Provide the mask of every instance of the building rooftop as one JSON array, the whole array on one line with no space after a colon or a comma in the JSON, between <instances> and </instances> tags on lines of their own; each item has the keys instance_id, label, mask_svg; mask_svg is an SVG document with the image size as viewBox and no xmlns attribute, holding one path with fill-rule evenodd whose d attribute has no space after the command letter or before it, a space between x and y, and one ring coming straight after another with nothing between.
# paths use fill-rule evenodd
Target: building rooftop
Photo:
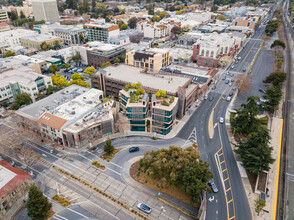
<instances>
[{"instance_id":1,"label":"building rooftop","mask_svg":"<svg viewBox=\"0 0 294 220\"><path fill-rule=\"evenodd\" d=\"M91 42L83 46L88 48L88 50L92 50L107 51L111 51L122 47L119 45L110 44L98 41L93 41L95 42Z\"/></svg>"},{"instance_id":2,"label":"building rooftop","mask_svg":"<svg viewBox=\"0 0 294 220\"><path fill-rule=\"evenodd\" d=\"M190 79L181 77L174 76L154 75L149 74L141 73L142 69L136 67L120 64L122 65L114 66L112 65L105 68L106 74L108 78L110 78L128 83L137 83L138 81L143 82L144 82L144 86L142 87L145 87L157 90L164 90L169 93L175 94L180 86L184 86L188 83Z\"/></svg>"},{"instance_id":3,"label":"building rooftop","mask_svg":"<svg viewBox=\"0 0 294 220\"><path fill-rule=\"evenodd\" d=\"M118 30L118 26L117 24L109 23L102 22L96 21L98 22L94 22L85 24L86 27L91 27L104 28L106 29L112 27L116 27L116 25Z\"/></svg>"},{"instance_id":4,"label":"building rooftop","mask_svg":"<svg viewBox=\"0 0 294 220\"><path fill-rule=\"evenodd\" d=\"M27 56L22 55L18 55L16 56L9 57L5 58L0 58L0 72L4 70L12 68L15 69L32 66L38 64L45 61L43 61L43 60Z\"/></svg>"},{"instance_id":5,"label":"building rooftop","mask_svg":"<svg viewBox=\"0 0 294 220\"><path fill-rule=\"evenodd\" d=\"M59 37L46 34L37 34L39 35L25 36L20 38L28 40L42 43L42 42L50 40L59 39L60 39Z\"/></svg>"}]
</instances>

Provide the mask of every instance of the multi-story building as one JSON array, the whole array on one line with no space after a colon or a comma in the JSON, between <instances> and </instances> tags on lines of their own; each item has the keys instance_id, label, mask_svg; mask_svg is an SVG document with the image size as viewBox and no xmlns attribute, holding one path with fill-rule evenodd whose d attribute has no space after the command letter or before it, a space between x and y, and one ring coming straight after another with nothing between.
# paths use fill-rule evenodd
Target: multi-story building
<instances>
[{"instance_id":1,"label":"multi-story building","mask_svg":"<svg viewBox=\"0 0 294 220\"><path fill-rule=\"evenodd\" d=\"M7 14L6 10L4 10L0 9L0 23L4 22L7 23L9 22L8 14Z\"/></svg>"},{"instance_id":2,"label":"multi-story building","mask_svg":"<svg viewBox=\"0 0 294 220\"><path fill-rule=\"evenodd\" d=\"M156 96L156 94L152 94L151 109L151 115L152 119L151 126L151 131L154 132L164 135L168 134L172 129L173 128L177 113L178 107L178 98L173 96Z\"/></svg>"},{"instance_id":3,"label":"multi-story building","mask_svg":"<svg viewBox=\"0 0 294 220\"><path fill-rule=\"evenodd\" d=\"M32 130L38 133L44 138L50 139L66 147L74 148L78 149L98 139L111 134L114 130L114 121L113 112L116 110L113 107L114 101L110 99L103 99L103 91L92 88L87 88L75 85L70 86L32 104L20 109L16 112L19 124L19 125Z\"/></svg>"},{"instance_id":4,"label":"multi-story building","mask_svg":"<svg viewBox=\"0 0 294 220\"><path fill-rule=\"evenodd\" d=\"M146 38L157 39L165 38L170 36L173 25L167 24L158 23L143 21L139 22L138 23L136 29L144 33L144 37Z\"/></svg>"},{"instance_id":5,"label":"multi-story building","mask_svg":"<svg viewBox=\"0 0 294 220\"><path fill-rule=\"evenodd\" d=\"M87 44L82 46L78 46L76 49L80 54L82 58L82 63L88 65L94 66L97 67L101 67L102 64L108 62L112 62L117 58L121 56L126 53L126 49L121 46L118 45L108 44L101 42L96 41L94 42L90 42Z\"/></svg>"},{"instance_id":6,"label":"multi-story building","mask_svg":"<svg viewBox=\"0 0 294 220\"><path fill-rule=\"evenodd\" d=\"M33 8L29 6L29 2L27 1L22 1L22 5L24 6L15 6L11 5L7 6L2 6L2 9L6 11L7 13L11 13L12 11L16 11L18 16L21 16L21 13L22 11L25 16L26 17L30 17L33 13Z\"/></svg>"},{"instance_id":7,"label":"multi-story building","mask_svg":"<svg viewBox=\"0 0 294 220\"><path fill-rule=\"evenodd\" d=\"M199 90L199 86L193 83L191 78L185 77L165 75L157 75L142 73L142 69L135 67L121 64L116 66L111 65L103 69L99 69L96 73L91 75L92 87L102 90L106 95L110 97L119 98L119 91L123 89L125 85L139 82L144 82L143 88L146 93L155 93L159 90L165 90L167 95L174 96L178 97L178 106L177 117L182 118L185 113L191 106L193 102L197 99Z\"/></svg>"},{"instance_id":8,"label":"multi-story building","mask_svg":"<svg viewBox=\"0 0 294 220\"><path fill-rule=\"evenodd\" d=\"M13 30L2 32L0 34L0 48L1 50L9 47L14 47L21 46L20 38L37 35L37 32L31 30L21 29L15 29L17 30Z\"/></svg>"},{"instance_id":9,"label":"multi-story building","mask_svg":"<svg viewBox=\"0 0 294 220\"><path fill-rule=\"evenodd\" d=\"M149 49L144 49L135 51L131 51L126 54L125 64L132 66L136 66L137 67L146 69L149 72L158 72L160 69L169 65L169 50L162 49L156 48L151 48Z\"/></svg>"},{"instance_id":10,"label":"multi-story building","mask_svg":"<svg viewBox=\"0 0 294 220\"><path fill-rule=\"evenodd\" d=\"M233 23L234 26L248 27L249 29L254 30L255 25L256 21L252 18L249 19L239 18L233 21Z\"/></svg>"},{"instance_id":11,"label":"multi-story building","mask_svg":"<svg viewBox=\"0 0 294 220\"><path fill-rule=\"evenodd\" d=\"M49 85L52 85L51 77L39 74L28 68L21 68L19 69L6 71L0 74L0 103L6 102L9 103L13 102L16 96L21 93L26 93L30 95L32 101L35 102L37 99L37 93L44 92Z\"/></svg>"},{"instance_id":12,"label":"multi-story building","mask_svg":"<svg viewBox=\"0 0 294 220\"><path fill-rule=\"evenodd\" d=\"M0 174L1 178L0 185L0 219L10 219L9 212L11 210L18 210L23 204L23 200L27 200L27 194L29 187L33 182L30 175L24 171L18 168L11 165L6 161L0 158Z\"/></svg>"},{"instance_id":13,"label":"multi-story building","mask_svg":"<svg viewBox=\"0 0 294 220\"><path fill-rule=\"evenodd\" d=\"M212 67L217 67L219 58L223 56L229 56L233 57L239 49L239 45L237 43L236 45L236 40L232 35L225 33L220 34L216 33L210 33L212 34L207 34L202 36L201 39L197 40L193 47L193 59L199 66Z\"/></svg>"},{"instance_id":14,"label":"multi-story building","mask_svg":"<svg viewBox=\"0 0 294 220\"><path fill-rule=\"evenodd\" d=\"M110 23L99 22L95 23L94 22L85 25L87 29L88 33L88 40L91 41L102 41L106 43L107 43L109 37L117 37L121 34L120 33L118 25Z\"/></svg>"},{"instance_id":15,"label":"multi-story building","mask_svg":"<svg viewBox=\"0 0 294 220\"><path fill-rule=\"evenodd\" d=\"M37 34L37 35L22 37L20 39L21 45L28 48L34 48L40 50L41 50L41 45L44 41L49 47L50 48L55 48L56 46L56 42L58 42L58 46L61 47L62 47L63 43L63 41L60 37L44 34Z\"/></svg>"},{"instance_id":16,"label":"multi-story building","mask_svg":"<svg viewBox=\"0 0 294 220\"><path fill-rule=\"evenodd\" d=\"M0 23L0 32L3 32L11 30L10 25L6 24L8 23L2 22L4 23Z\"/></svg>"},{"instance_id":17,"label":"multi-story building","mask_svg":"<svg viewBox=\"0 0 294 220\"><path fill-rule=\"evenodd\" d=\"M32 5L35 19L36 21L40 21L43 20L47 22L59 22L59 15L57 5L57 1L55 0L31 0Z\"/></svg>"},{"instance_id":18,"label":"multi-story building","mask_svg":"<svg viewBox=\"0 0 294 220\"><path fill-rule=\"evenodd\" d=\"M146 131L146 117L148 116L149 104L149 99L148 94L144 92L136 93L137 89L131 89L127 90L126 87L124 90L120 90L119 93L120 103L123 110L126 114L128 120L130 124L130 127L131 131Z\"/></svg>"},{"instance_id":19,"label":"multi-story building","mask_svg":"<svg viewBox=\"0 0 294 220\"><path fill-rule=\"evenodd\" d=\"M62 25L61 27L57 28L55 28L54 33L54 35L63 39L64 43L70 45L82 43L81 42L80 36L82 36L84 40L85 39L87 38L88 34L87 30L83 29L83 27L81 26L72 26Z\"/></svg>"},{"instance_id":20,"label":"multi-story building","mask_svg":"<svg viewBox=\"0 0 294 220\"><path fill-rule=\"evenodd\" d=\"M108 38L108 43L111 44L118 45L122 46L127 45L131 43L130 40L129 36L125 35L121 35L117 37L112 37Z\"/></svg>"}]
</instances>

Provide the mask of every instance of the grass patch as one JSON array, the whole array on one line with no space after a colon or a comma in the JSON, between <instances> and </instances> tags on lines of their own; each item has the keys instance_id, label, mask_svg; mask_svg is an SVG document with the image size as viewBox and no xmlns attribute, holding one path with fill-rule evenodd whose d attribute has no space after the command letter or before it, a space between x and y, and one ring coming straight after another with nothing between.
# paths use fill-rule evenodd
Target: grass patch
<instances>
[{"instance_id":1,"label":"grass patch","mask_svg":"<svg viewBox=\"0 0 294 220\"><path fill-rule=\"evenodd\" d=\"M108 161L109 162L120 150L121 149L116 149L112 152L114 153L108 154L106 153L101 156L100 157L104 160Z\"/></svg>"},{"instance_id":2,"label":"grass patch","mask_svg":"<svg viewBox=\"0 0 294 220\"><path fill-rule=\"evenodd\" d=\"M105 166L101 164L97 161L93 161L91 164L96 167L100 169L105 170Z\"/></svg>"},{"instance_id":3,"label":"grass patch","mask_svg":"<svg viewBox=\"0 0 294 220\"><path fill-rule=\"evenodd\" d=\"M169 195L178 199L188 204L192 204L189 202L191 201L190 196L186 194L180 189L173 186L170 186L165 183L159 182L158 180L150 178L147 174L144 173L139 171L140 166L139 165L139 161L138 161L132 165L130 169L130 174L133 179L142 184L157 191L158 191L169 194ZM199 207L200 205L201 204L197 204L196 207Z\"/></svg>"},{"instance_id":4,"label":"grass patch","mask_svg":"<svg viewBox=\"0 0 294 220\"><path fill-rule=\"evenodd\" d=\"M71 201L68 200L63 197L60 196L56 194L56 195L53 196L52 199L57 202L61 204L62 206L67 207L67 206L71 205Z\"/></svg>"}]
</instances>

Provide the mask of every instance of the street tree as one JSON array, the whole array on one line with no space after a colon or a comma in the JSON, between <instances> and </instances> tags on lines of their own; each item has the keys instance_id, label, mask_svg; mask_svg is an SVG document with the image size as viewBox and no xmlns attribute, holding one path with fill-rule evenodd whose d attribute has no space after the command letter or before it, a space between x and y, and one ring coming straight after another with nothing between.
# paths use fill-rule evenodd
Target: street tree
<instances>
[{"instance_id":1,"label":"street tree","mask_svg":"<svg viewBox=\"0 0 294 220\"><path fill-rule=\"evenodd\" d=\"M71 79L74 80L78 80L79 79L84 80L84 77L82 76L78 73L74 73L73 75L72 73Z\"/></svg>"},{"instance_id":2,"label":"street tree","mask_svg":"<svg viewBox=\"0 0 294 220\"><path fill-rule=\"evenodd\" d=\"M69 82L68 82L66 86L70 86L70 85L74 84L88 88L90 87L90 84L85 82L84 80L80 79L75 79L77 80L72 80Z\"/></svg>"},{"instance_id":3,"label":"street tree","mask_svg":"<svg viewBox=\"0 0 294 220\"><path fill-rule=\"evenodd\" d=\"M174 26L171 30L171 31L175 36L181 34L182 32L182 28L181 27L176 25L177 26Z\"/></svg>"},{"instance_id":4,"label":"street tree","mask_svg":"<svg viewBox=\"0 0 294 220\"><path fill-rule=\"evenodd\" d=\"M49 202L47 198L43 194L43 192L38 189L37 186L32 184L29 188L29 194L27 203L28 215L30 217L34 220L43 220L47 218L49 214L49 212L52 207L52 203Z\"/></svg>"},{"instance_id":5,"label":"street tree","mask_svg":"<svg viewBox=\"0 0 294 220\"><path fill-rule=\"evenodd\" d=\"M262 81L265 83L271 83L274 87L275 85L275 87L280 85L286 80L287 74L284 72L276 71L278 72L273 72L268 75L265 80Z\"/></svg>"},{"instance_id":6,"label":"street tree","mask_svg":"<svg viewBox=\"0 0 294 220\"><path fill-rule=\"evenodd\" d=\"M26 167L26 168L35 166L38 161L40 158L41 157L34 152L34 151L29 148L28 144L29 144L28 142L24 142L21 147L17 147L14 149L15 151L16 158L20 160Z\"/></svg>"},{"instance_id":7,"label":"street tree","mask_svg":"<svg viewBox=\"0 0 294 220\"><path fill-rule=\"evenodd\" d=\"M79 63L80 63L81 59L81 56L79 52L77 52L76 55L73 56L72 59L74 62Z\"/></svg>"},{"instance_id":8,"label":"street tree","mask_svg":"<svg viewBox=\"0 0 294 220\"><path fill-rule=\"evenodd\" d=\"M54 74L60 70L60 69L57 65L53 64L49 66L49 72Z\"/></svg>"},{"instance_id":9,"label":"street tree","mask_svg":"<svg viewBox=\"0 0 294 220\"><path fill-rule=\"evenodd\" d=\"M56 87L55 87L51 85L50 84L46 90L46 94L49 95L53 94L56 90Z\"/></svg>"},{"instance_id":10,"label":"street tree","mask_svg":"<svg viewBox=\"0 0 294 220\"><path fill-rule=\"evenodd\" d=\"M9 50L5 53L4 53L2 57L5 58L13 56L16 56L16 53L12 51Z\"/></svg>"},{"instance_id":11,"label":"street tree","mask_svg":"<svg viewBox=\"0 0 294 220\"><path fill-rule=\"evenodd\" d=\"M21 19L26 18L26 17L21 9L20 13L20 17Z\"/></svg>"},{"instance_id":12,"label":"street tree","mask_svg":"<svg viewBox=\"0 0 294 220\"><path fill-rule=\"evenodd\" d=\"M280 40L276 40L271 44L270 48L279 47L283 48L284 50L286 47L286 46L284 42Z\"/></svg>"},{"instance_id":13,"label":"street tree","mask_svg":"<svg viewBox=\"0 0 294 220\"><path fill-rule=\"evenodd\" d=\"M92 75L95 71L95 68L93 67L88 67L85 69L85 73L88 75Z\"/></svg>"},{"instance_id":14,"label":"street tree","mask_svg":"<svg viewBox=\"0 0 294 220\"><path fill-rule=\"evenodd\" d=\"M91 3L91 11L94 12L95 12L96 5L96 3L97 5L96 0L92 0Z\"/></svg>"},{"instance_id":15,"label":"street tree","mask_svg":"<svg viewBox=\"0 0 294 220\"><path fill-rule=\"evenodd\" d=\"M56 40L55 39L54 44L55 49L57 49L61 47L61 46L58 40Z\"/></svg>"},{"instance_id":16,"label":"street tree","mask_svg":"<svg viewBox=\"0 0 294 220\"><path fill-rule=\"evenodd\" d=\"M112 64L108 61L108 62L102 64L101 67L104 68L108 67L108 66Z\"/></svg>"},{"instance_id":17,"label":"street tree","mask_svg":"<svg viewBox=\"0 0 294 220\"><path fill-rule=\"evenodd\" d=\"M37 95L37 96L39 100L44 98L46 96L44 94L39 92Z\"/></svg>"},{"instance_id":18,"label":"street tree","mask_svg":"<svg viewBox=\"0 0 294 220\"><path fill-rule=\"evenodd\" d=\"M158 22L162 19L158 16L154 15L151 19L152 22Z\"/></svg>"},{"instance_id":19,"label":"street tree","mask_svg":"<svg viewBox=\"0 0 294 220\"><path fill-rule=\"evenodd\" d=\"M64 69L67 69L71 67L71 65L69 64L63 63L65 64L63 64L60 66Z\"/></svg>"},{"instance_id":20,"label":"street tree","mask_svg":"<svg viewBox=\"0 0 294 220\"><path fill-rule=\"evenodd\" d=\"M29 94L25 93L21 93L19 94L15 97L15 101L21 106L23 105L27 105L31 103L31 99Z\"/></svg>"},{"instance_id":21,"label":"street tree","mask_svg":"<svg viewBox=\"0 0 294 220\"><path fill-rule=\"evenodd\" d=\"M10 15L10 19L13 21L14 21L18 19L18 15L16 10L12 10Z\"/></svg>"},{"instance_id":22,"label":"street tree","mask_svg":"<svg viewBox=\"0 0 294 220\"><path fill-rule=\"evenodd\" d=\"M209 169L209 164L199 159L200 155L196 148L192 146L186 149L182 149L181 147L171 146L170 145L169 149L162 149L155 151L147 151L144 156L139 162L140 170L146 174L151 178L157 180L159 185L169 185L177 187L183 190L184 193L188 194L191 198L191 202L194 204L198 203L200 199L200 195L202 191L207 189L207 181L213 177L212 173Z\"/></svg>"},{"instance_id":23,"label":"street tree","mask_svg":"<svg viewBox=\"0 0 294 220\"><path fill-rule=\"evenodd\" d=\"M259 198L255 200L254 199L254 204L256 213L259 214L261 211L266 205L266 201L263 199Z\"/></svg>"},{"instance_id":24,"label":"street tree","mask_svg":"<svg viewBox=\"0 0 294 220\"><path fill-rule=\"evenodd\" d=\"M235 83L238 88L239 88L238 91L241 94L246 94L250 89L252 85L252 80L250 76L245 74L237 74L239 75L235 76Z\"/></svg>"},{"instance_id":25,"label":"street tree","mask_svg":"<svg viewBox=\"0 0 294 220\"><path fill-rule=\"evenodd\" d=\"M104 147L104 151L107 153L105 154L111 155L109 154L113 153L114 149L114 147L111 142L110 138L108 137L106 141Z\"/></svg>"},{"instance_id":26,"label":"street tree","mask_svg":"<svg viewBox=\"0 0 294 220\"><path fill-rule=\"evenodd\" d=\"M220 66L225 67L229 65L231 62L232 64L232 58L229 56L223 56L219 59L218 63Z\"/></svg>"},{"instance_id":27,"label":"street tree","mask_svg":"<svg viewBox=\"0 0 294 220\"><path fill-rule=\"evenodd\" d=\"M44 51L48 51L49 50L49 46L48 45L45 41L41 43L40 46L41 50Z\"/></svg>"},{"instance_id":28,"label":"street tree","mask_svg":"<svg viewBox=\"0 0 294 220\"><path fill-rule=\"evenodd\" d=\"M128 22L128 26L132 29L135 29L138 21L137 17L134 17L130 18Z\"/></svg>"},{"instance_id":29,"label":"street tree","mask_svg":"<svg viewBox=\"0 0 294 220\"><path fill-rule=\"evenodd\" d=\"M163 18L168 16L168 12L166 11L161 11L159 14L160 19L164 19Z\"/></svg>"},{"instance_id":30,"label":"street tree","mask_svg":"<svg viewBox=\"0 0 294 220\"><path fill-rule=\"evenodd\" d=\"M51 77L53 85L57 86L59 88L65 87L69 84L68 83L65 77L64 77L59 74L55 74L57 75L52 75ZM52 86L50 90L49 91L49 92L53 91L54 93Z\"/></svg>"}]
</instances>

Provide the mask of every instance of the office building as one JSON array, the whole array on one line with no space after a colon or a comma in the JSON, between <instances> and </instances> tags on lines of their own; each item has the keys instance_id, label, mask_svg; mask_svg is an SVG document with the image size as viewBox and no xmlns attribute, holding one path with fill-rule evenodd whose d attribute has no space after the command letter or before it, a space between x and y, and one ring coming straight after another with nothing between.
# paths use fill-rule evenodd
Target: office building
<instances>
[{"instance_id":1,"label":"office building","mask_svg":"<svg viewBox=\"0 0 294 220\"><path fill-rule=\"evenodd\" d=\"M23 29L16 29L14 30L7 31L3 32L0 32L0 49L2 50L9 47L13 48L19 46L21 46L20 38L37 35L37 32L31 30Z\"/></svg>"},{"instance_id":2,"label":"office building","mask_svg":"<svg viewBox=\"0 0 294 220\"><path fill-rule=\"evenodd\" d=\"M46 34L37 34L37 35L22 37L20 39L21 45L28 48L34 48L40 50L41 50L41 45L44 41L47 44L49 49L52 49L61 48L63 44L63 40L60 37L48 35ZM57 45L56 46L56 41L59 44Z\"/></svg>"},{"instance_id":3,"label":"office building","mask_svg":"<svg viewBox=\"0 0 294 220\"><path fill-rule=\"evenodd\" d=\"M0 9L0 23L4 22L7 23L9 22L8 14L7 14L6 10L4 10Z\"/></svg>"},{"instance_id":4,"label":"office building","mask_svg":"<svg viewBox=\"0 0 294 220\"><path fill-rule=\"evenodd\" d=\"M98 139L113 133L114 129L114 121L113 112L116 110L113 107L114 101L110 99L103 99L103 92L100 90L87 88L75 85L72 85L53 94L30 105L20 109L16 112L19 125L26 128L34 131L44 138L50 139L66 147L79 149L90 143Z\"/></svg>"},{"instance_id":5,"label":"office building","mask_svg":"<svg viewBox=\"0 0 294 220\"><path fill-rule=\"evenodd\" d=\"M59 22L59 15L57 5L57 1L55 0L31 0L32 5L35 19L36 21L40 21L43 20L47 22Z\"/></svg>"},{"instance_id":6,"label":"office building","mask_svg":"<svg viewBox=\"0 0 294 220\"><path fill-rule=\"evenodd\" d=\"M124 90L120 90L119 95L121 106L123 110L126 114L128 120L130 124L131 131L146 131L146 118L148 114L149 106L149 98L147 93L143 90L145 92L136 93L137 89L133 89L127 90L129 89L124 88Z\"/></svg>"},{"instance_id":7,"label":"office building","mask_svg":"<svg viewBox=\"0 0 294 220\"><path fill-rule=\"evenodd\" d=\"M44 92L49 85L52 85L51 77L39 74L35 72L31 69L25 67L19 69L6 71L0 74L0 103L6 102L9 103L13 102L16 96L21 93L26 93L30 95L32 102L35 102L37 99L37 93Z\"/></svg>"},{"instance_id":8,"label":"office building","mask_svg":"<svg viewBox=\"0 0 294 220\"><path fill-rule=\"evenodd\" d=\"M147 70L149 72L158 72L160 69L169 65L169 50L162 49L156 48L151 48L149 49L145 49L133 51L128 52L126 55L125 64L130 65L128 66L133 66Z\"/></svg>"},{"instance_id":9,"label":"office building","mask_svg":"<svg viewBox=\"0 0 294 220\"><path fill-rule=\"evenodd\" d=\"M0 32L3 32L11 30L10 25L6 24L8 23L3 22L1 23L0 24Z\"/></svg>"},{"instance_id":10,"label":"office building","mask_svg":"<svg viewBox=\"0 0 294 220\"><path fill-rule=\"evenodd\" d=\"M73 26L63 25L59 27L54 29L54 36L56 36L62 39L63 39L64 43L68 45L78 44L81 43L80 37L81 35L83 39L86 39L88 35L87 32L88 34L87 30L83 29L83 27L81 26ZM84 42L84 41L85 40L81 41Z\"/></svg>"},{"instance_id":11,"label":"office building","mask_svg":"<svg viewBox=\"0 0 294 220\"><path fill-rule=\"evenodd\" d=\"M98 22L94 23L93 21L93 23L85 24L86 27L88 32L88 40L91 41L102 41L106 43L107 43L109 37L117 37L121 34L120 33L118 25L110 23Z\"/></svg>"}]
</instances>

